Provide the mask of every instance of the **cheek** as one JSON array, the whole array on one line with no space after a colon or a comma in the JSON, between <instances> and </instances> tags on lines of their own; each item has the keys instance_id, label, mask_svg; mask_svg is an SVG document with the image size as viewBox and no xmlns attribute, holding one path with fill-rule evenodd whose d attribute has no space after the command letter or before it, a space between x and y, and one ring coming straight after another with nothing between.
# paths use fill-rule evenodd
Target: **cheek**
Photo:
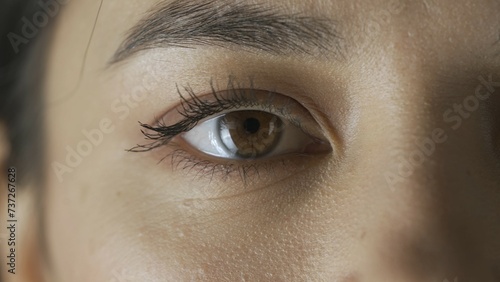
<instances>
[{"instance_id":1,"label":"cheek","mask_svg":"<svg viewBox=\"0 0 500 282\"><path fill-rule=\"evenodd\" d=\"M77 146L69 146L74 147L75 155L67 150L61 152L51 149L47 159L56 161L69 168L59 178L57 172L52 170L47 172L47 188L44 196L45 218L48 248L54 263L54 272L61 277L61 281L109 281L116 271L115 266L121 257L130 258L129 252L136 250L133 246L138 245L134 237L123 237L127 230L142 220L136 209L140 208L141 198L137 193L132 199L120 196L123 189L134 187L135 191L145 192L141 187L147 187L152 184L145 182L141 182L142 177L134 177L135 172L130 170L130 178L124 179L123 172L129 171L130 165L122 160L126 150L117 148L116 144L120 144L119 134L106 134L98 145L93 146L89 154L80 154ZM84 135L76 133L81 139L72 137L65 140L78 140L69 144L77 144L88 139ZM143 265L145 259L135 263L138 267ZM136 205L126 205L133 200ZM78 163L73 163L77 158L81 158ZM140 256L147 257L147 253Z\"/></svg>"},{"instance_id":2,"label":"cheek","mask_svg":"<svg viewBox=\"0 0 500 282\"><path fill-rule=\"evenodd\" d=\"M383 154L377 153L376 163L365 162L346 167L342 173L331 173L339 169L330 164L299 177L246 195L217 199L190 199L171 195L191 189L187 183L157 176L161 171L168 176L170 170L159 165L151 172L151 163L140 155L124 153L118 157L114 145L117 140L104 141L102 150L92 155L61 183L52 175L46 200L47 237L57 270L66 281L106 281L118 277L132 281L231 280L247 279L261 281L276 277L292 280L300 277L306 280L312 277L348 277L356 270L373 271L373 277L392 274L389 278L427 271L420 262L433 261L438 264L449 259L463 257L484 248L500 250L495 237L500 231L486 226L498 226L498 205L493 196L485 202L484 189L472 189L466 187L488 187L486 183L469 186L471 179L453 184L454 190L438 188L424 192L426 185L411 178L405 182L406 188L390 191L387 187L378 163L384 162ZM396 264L402 272L396 273L390 269ZM351 174L365 176L352 178ZM472 246L466 251L462 246ZM460 183L468 184L461 188Z\"/></svg>"},{"instance_id":3,"label":"cheek","mask_svg":"<svg viewBox=\"0 0 500 282\"><path fill-rule=\"evenodd\" d=\"M278 277L286 280L313 278L323 266L324 247L337 249L335 256L339 258L348 254L340 246L348 240L342 233L330 228L338 225L338 230L346 230L338 224L327 226L327 222L315 220L319 210L309 205L296 205L294 201L302 201L301 196L284 193L277 196L274 192L272 198L252 196L240 199L238 205L233 202L238 200L183 201L177 205L167 203L154 206L153 211L144 211L145 219L140 246L154 260L163 264L163 269L156 269L159 276L173 278L177 280L204 280L219 281L226 280L235 281L243 278L255 281L263 281ZM340 265L330 262L335 265L335 269L341 270ZM286 191L285 187L275 187L279 190Z\"/></svg>"},{"instance_id":4,"label":"cheek","mask_svg":"<svg viewBox=\"0 0 500 282\"><path fill-rule=\"evenodd\" d=\"M256 281L269 280L275 277L289 280L313 277L326 270L343 272L345 263L341 260L348 256L351 233L346 232L348 213L332 210L333 195L313 192L318 189L305 190L307 178L317 178L314 172L298 181L289 181L255 192L243 193L239 196L216 199L177 199L165 196L172 190L185 190L191 187L174 181L167 182L150 179L148 171L141 168L141 161L122 164L96 157L89 160L89 165L84 165L61 185L54 184L48 194L47 211L50 248L54 254L56 267L67 280L74 281L95 273L100 274L98 281L107 281L112 277L126 277L131 281L239 280L243 278ZM98 172L91 163L106 164ZM77 257L74 261L67 257Z\"/></svg>"}]
</instances>

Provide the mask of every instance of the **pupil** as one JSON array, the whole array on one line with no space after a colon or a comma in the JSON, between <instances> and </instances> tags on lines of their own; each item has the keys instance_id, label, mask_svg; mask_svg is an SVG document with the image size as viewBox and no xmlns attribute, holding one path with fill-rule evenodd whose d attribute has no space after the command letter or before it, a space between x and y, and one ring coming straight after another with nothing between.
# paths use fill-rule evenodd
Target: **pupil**
<instances>
[{"instance_id":1,"label":"pupil","mask_svg":"<svg viewBox=\"0 0 500 282\"><path fill-rule=\"evenodd\" d=\"M260 123L257 119L253 118L249 118L245 120L243 124L244 128L248 133L252 134L256 133L259 129L260 127Z\"/></svg>"}]
</instances>

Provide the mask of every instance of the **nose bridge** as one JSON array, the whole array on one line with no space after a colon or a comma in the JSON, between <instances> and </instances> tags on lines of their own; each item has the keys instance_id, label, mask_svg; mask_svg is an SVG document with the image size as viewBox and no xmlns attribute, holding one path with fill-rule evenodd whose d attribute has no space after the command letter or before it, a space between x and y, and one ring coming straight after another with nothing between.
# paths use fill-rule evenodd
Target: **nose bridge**
<instances>
[{"instance_id":1,"label":"nose bridge","mask_svg":"<svg viewBox=\"0 0 500 282\"><path fill-rule=\"evenodd\" d=\"M359 152L356 176L365 194L362 208L371 207L377 212L369 216L375 220L367 224L373 230L378 230L380 236L372 239L373 252L385 267L400 268L402 277L441 273L450 279L457 276L464 277L461 270L478 275L491 275L490 265L483 264L486 259L484 250L493 245L498 246L498 242L494 238L493 223L484 216L489 213L498 214L494 199L498 200L498 183L487 180L495 177L488 166L493 167L484 142L482 127L484 112L482 107L474 105L475 90L481 81L467 85L455 83L443 83L440 74L432 71L431 67L412 60L403 61L386 63L383 71L377 68L378 73L358 103L361 111L358 135L352 150ZM367 255L371 262L375 258L371 255Z\"/></svg>"},{"instance_id":2,"label":"nose bridge","mask_svg":"<svg viewBox=\"0 0 500 282\"><path fill-rule=\"evenodd\" d=\"M475 95L474 90L481 86L480 81L477 86L437 82L439 74L411 75L411 70L406 70L410 72L410 78L401 77L395 85L388 84L385 91L390 93L387 98L378 100L378 113L368 109L366 118L369 124L364 131L369 132L378 127L383 134L367 136L364 146L375 146L379 148L370 152L377 152L379 161L384 161L387 165L381 168L385 179L389 186L395 188L399 185L437 185L442 187L453 185L475 185L470 172L475 167L482 167L487 166L493 152L487 144L490 133L485 120L489 113L483 101ZM417 69L413 71L423 73Z\"/></svg>"},{"instance_id":3,"label":"nose bridge","mask_svg":"<svg viewBox=\"0 0 500 282\"><path fill-rule=\"evenodd\" d=\"M372 71L375 75L365 75L373 79L363 82L371 85L363 89L359 101L360 115L358 144L353 147L365 152L369 152L373 164L364 161L364 165L375 165L384 163L384 166L378 166L376 170L378 175L383 175L390 186L397 185L401 182L405 182L417 180L420 174L433 167L428 165L430 161L437 159L440 147L448 142L448 137L439 122L439 110L432 98L432 91L426 83L427 79L422 74L422 68L415 59L385 58L382 67L375 65Z\"/></svg>"},{"instance_id":4,"label":"nose bridge","mask_svg":"<svg viewBox=\"0 0 500 282\"><path fill-rule=\"evenodd\" d=\"M366 200L361 208L372 207L376 212L371 215L374 220L368 223L368 230L376 230L377 235L369 239L370 250L362 250L369 253L366 257L372 267L374 259L385 274L390 272L393 278L399 274L402 280L417 277L428 279L432 277L464 277L462 270L474 275L489 275L489 266L481 267L484 257L483 249L487 247L481 240L487 237L490 243L496 241L488 229L488 221L484 220L481 205L490 205L484 198L488 193L483 190L485 184L473 169L481 164L479 159L472 156L477 152L470 140L460 137L466 133L449 131L436 118L441 112L431 114L433 104L423 103L409 103L394 108L400 118L396 121L389 115L371 123L372 129L378 126L385 128L388 124L392 124L392 130L382 130L383 134L367 136L362 150L366 152L363 168L356 174L362 179ZM398 269L399 273L395 274L394 269Z\"/></svg>"},{"instance_id":5,"label":"nose bridge","mask_svg":"<svg viewBox=\"0 0 500 282\"><path fill-rule=\"evenodd\" d=\"M457 74L456 79L443 79L442 69L415 54L411 59L395 54L383 64L385 71L377 69L378 77L371 82L370 93L364 94L367 99L360 101L361 114L358 144L355 148L364 154L361 171L370 172L371 179L379 179L365 184L370 186L374 183L382 189L387 189L395 194L401 192L411 196L401 198L409 201L427 201L426 207L430 208L453 204L458 197L464 197L476 187L481 186L490 170L478 171L493 164L485 140L483 121L485 110L475 91L482 82L471 75L465 79Z\"/></svg>"},{"instance_id":6,"label":"nose bridge","mask_svg":"<svg viewBox=\"0 0 500 282\"><path fill-rule=\"evenodd\" d=\"M460 71L461 66L446 65L446 54L441 54L441 61L435 61L428 58L427 54L421 50L415 50L411 41L395 46L383 48L378 52L371 53L373 65L362 68L362 81L356 81L355 86L363 85L352 92L358 92L356 98L360 113L358 148L370 153L374 163L385 163L378 170L378 174L387 175L387 181L391 184L409 185L410 182L420 182L424 178L432 177L440 169L441 176L445 171L448 177L455 177L453 170L463 169L468 166L467 159L479 161L477 157L482 149L480 128L484 113L482 104L489 88L483 84L489 79L483 76L482 81L477 79L477 73L465 73ZM396 31L388 35L387 40L397 42L403 41L408 36ZM454 165L442 167L445 164Z\"/></svg>"},{"instance_id":7,"label":"nose bridge","mask_svg":"<svg viewBox=\"0 0 500 282\"><path fill-rule=\"evenodd\" d=\"M498 237L499 195L498 175L493 169L493 160L484 141L482 125L485 112L476 91L481 82L478 78L479 73L465 72L473 64L466 57L468 45L452 43L449 38L454 38L454 29L447 30L448 38L433 37L428 27L418 28L420 18L415 20L416 27L406 24L392 25L378 34L376 48L371 48L357 58L348 88L356 111L355 134L350 133L345 155L347 171L337 183L346 183L350 194L345 201L351 200L362 239L360 243L359 257L366 262L367 269L376 269L380 275L366 275L372 281L445 281L459 277L459 281L467 281L467 275L478 281L491 281L492 261L498 262L498 254L489 254L486 250L500 248ZM483 83L479 93L483 98L488 88ZM379 280L370 278L385 276L389 275ZM401 17L394 20L407 21ZM351 221L351 215L344 216Z\"/></svg>"}]
</instances>

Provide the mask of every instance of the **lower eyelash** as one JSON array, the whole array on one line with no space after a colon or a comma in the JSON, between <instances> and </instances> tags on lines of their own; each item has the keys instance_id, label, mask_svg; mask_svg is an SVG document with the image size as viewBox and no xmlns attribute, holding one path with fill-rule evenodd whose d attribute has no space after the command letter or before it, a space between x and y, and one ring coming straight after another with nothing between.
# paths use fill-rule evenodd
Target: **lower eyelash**
<instances>
[{"instance_id":1,"label":"lower eyelash","mask_svg":"<svg viewBox=\"0 0 500 282\"><path fill-rule=\"evenodd\" d=\"M313 155L297 153L256 162L250 160L242 162L225 161L220 159L216 161L207 159L200 157L186 149L178 142L174 141L168 145L170 151L157 162L159 164L165 161L169 162L173 172L179 170L187 172L184 174L192 176L194 180L202 180L211 183L215 178L218 181L225 182L229 180L233 181L235 176L239 176L240 182L244 187L250 186L249 179L253 183L270 175L278 175L283 172L279 169L293 170L294 171L306 169L306 166L297 167L297 158L300 158L304 163L311 160L316 159Z\"/></svg>"},{"instance_id":2,"label":"lower eyelash","mask_svg":"<svg viewBox=\"0 0 500 282\"><path fill-rule=\"evenodd\" d=\"M238 173L242 182L246 187L248 177L259 176L259 170L264 169L272 172L275 166L264 163L256 164L258 163L239 164L231 163L219 163L201 159L188 152L188 151L179 147L175 149L161 160L160 162L170 157L171 166L173 170L187 170L189 173L195 171L194 175L195 179L208 178L211 183L214 176L220 177L222 181L226 181L231 176L235 173ZM281 160L282 164L284 165L284 160Z\"/></svg>"}]
</instances>

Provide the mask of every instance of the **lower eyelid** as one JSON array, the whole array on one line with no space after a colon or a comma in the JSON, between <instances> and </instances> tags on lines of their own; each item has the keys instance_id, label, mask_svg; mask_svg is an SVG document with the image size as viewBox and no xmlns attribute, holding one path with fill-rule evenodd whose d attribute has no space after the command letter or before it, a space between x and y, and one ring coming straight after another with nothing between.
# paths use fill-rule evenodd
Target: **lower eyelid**
<instances>
[{"instance_id":1,"label":"lower eyelid","mask_svg":"<svg viewBox=\"0 0 500 282\"><path fill-rule=\"evenodd\" d=\"M226 160L202 156L198 156L199 152L186 148L182 143L183 141L175 140L169 147L169 152L161 157L161 163L171 167L173 171L184 172L192 177L189 178L193 185L203 184L201 189L206 189L207 193L214 194L220 193L219 187L228 187L228 180L231 183L229 193L240 193L233 187L246 187L251 184L252 190L267 186L290 177L297 176L302 172L313 168L315 164L319 165L327 155L315 155L293 154L271 158L262 161L258 163L252 161L236 162L233 160ZM218 185L224 183L224 185Z\"/></svg>"}]
</instances>

